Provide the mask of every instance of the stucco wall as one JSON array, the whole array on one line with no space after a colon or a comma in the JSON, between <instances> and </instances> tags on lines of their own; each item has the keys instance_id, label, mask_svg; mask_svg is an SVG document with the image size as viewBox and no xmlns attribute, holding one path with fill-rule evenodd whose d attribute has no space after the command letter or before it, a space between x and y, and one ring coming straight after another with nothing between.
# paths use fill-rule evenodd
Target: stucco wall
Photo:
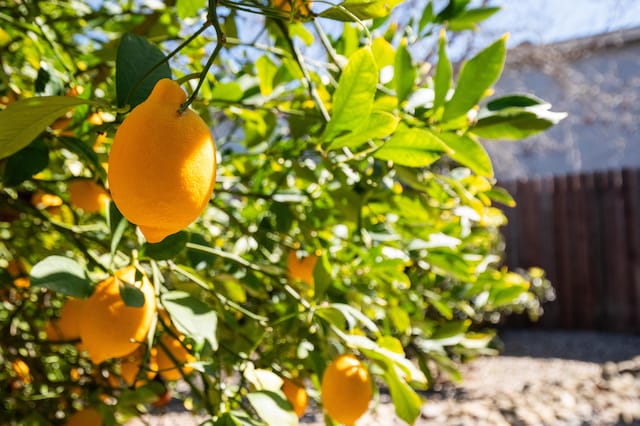
<instances>
[{"instance_id":1,"label":"stucco wall","mask_svg":"<svg viewBox=\"0 0 640 426\"><path fill-rule=\"evenodd\" d=\"M503 76L496 86L496 96L517 92L533 93L552 103L554 111L566 111L570 115L556 126L544 133L519 142L486 142L486 147L493 160L496 175L499 180L626 167L640 166L640 42L636 31L629 31L549 46L521 46L510 52Z\"/></svg>"}]
</instances>

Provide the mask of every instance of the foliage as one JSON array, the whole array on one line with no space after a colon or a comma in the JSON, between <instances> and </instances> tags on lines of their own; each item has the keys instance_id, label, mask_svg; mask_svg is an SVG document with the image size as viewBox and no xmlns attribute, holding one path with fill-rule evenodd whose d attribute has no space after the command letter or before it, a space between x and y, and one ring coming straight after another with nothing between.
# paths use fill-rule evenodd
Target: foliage
<instances>
[{"instance_id":1,"label":"foliage","mask_svg":"<svg viewBox=\"0 0 640 426\"><path fill-rule=\"evenodd\" d=\"M454 30L469 30L496 11L492 8L472 8L469 0L452 0L439 12L431 2L400 28L389 10L400 1L350 0L331 6L324 2L303 7L278 7L256 0L133 2L24 2L0 0L0 100L0 265L1 303L0 397L4 421L31 424L60 424L84 406L97 408L106 424L118 424L145 411L174 384L155 376L154 358L166 335L183 345L184 359L195 360L182 370L191 389L184 406L210 416L209 424L297 424L297 417L281 390L282 378L296 379L319 403L320 377L331 360L344 353L356 353L380 384L388 387L399 417L412 424L418 415L421 401L416 391L427 388L437 370L459 378L454 361L492 352L493 324L506 312L527 310L538 316L540 288L549 288L539 270L520 274L500 267L503 246L498 229L507 221L496 203L513 205L511 197L496 185L491 162L479 138L520 139L545 129L563 117L533 95L510 95L486 100L502 71L506 52L504 36L465 62L456 74L448 57L447 38ZM93 214L74 206L69 194L69 183L84 177L108 189L105 166L116 129L133 106L143 102L158 78L176 78L188 92L187 103L210 124L218 149L218 173L214 193L204 213L192 226L151 245L112 203ZM97 283L130 264L149 277L155 287L159 312L146 342L137 383L132 386L120 381L121 360L92 364L78 341L47 341L44 324L57 316L67 297L88 298ZM311 280L288 275L287 260L291 252L316 256ZM416 63L414 45L423 39L431 39L438 54L432 63ZM124 284L119 293L129 307L141 304L140 292Z\"/></svg>"}]
</instances>

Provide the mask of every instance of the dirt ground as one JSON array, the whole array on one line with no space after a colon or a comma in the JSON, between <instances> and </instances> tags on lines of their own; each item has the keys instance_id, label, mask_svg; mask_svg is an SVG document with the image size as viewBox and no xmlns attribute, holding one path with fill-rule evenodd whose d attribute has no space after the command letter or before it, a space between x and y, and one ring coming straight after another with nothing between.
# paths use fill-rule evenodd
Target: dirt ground
<instances>
[{"instance_id":1,"label":"dirt ground","mask_svg":"<svg viewBox=\"0 0 640 426\"><path fill-rule=\"evenodd\" d=\"M480 358L462 366L464 381L460 385L444 381L424 395L425 403L416 425L581 425L640 425L640 335L632 335L586 332L506 330L499 334L504 343L504 350L500 356ZM127 426L139 426L145 424L156 426L189 426L198 424L205 419L184 412L179 401L175 400L167 409L128 423ZM405 424L394 415L389 396L382 392L378 401L356 426L392 426ZM319 426L324 424L321 413L317 410L311 410L300 420L304 425Z\"/></svg>"}]
</instances>

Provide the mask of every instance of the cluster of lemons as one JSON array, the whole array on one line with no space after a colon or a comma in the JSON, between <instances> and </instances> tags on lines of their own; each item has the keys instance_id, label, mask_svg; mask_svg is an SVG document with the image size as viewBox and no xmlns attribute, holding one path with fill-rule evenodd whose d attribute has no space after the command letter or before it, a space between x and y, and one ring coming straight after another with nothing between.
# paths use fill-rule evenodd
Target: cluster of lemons
<instances>
[{"instance_id":1,"label":"cluster of lemons","mask_svg":"<svg viewBox=\"0 0 640 426\"><path fill-rule=\"evenodd\" d=\"M209 129L203 119L190 109L179 111L187 97L176 81L165 79L158 81L148 99L133 109L117 130L111 147L107 169L110 195L94 180L78 179L69 183L71 205L90 213L100 211L111 198L123 215L138 227L148 242L156 243L186 227L200 215L209 201L215 181L216 167L216 151ZM140 386L158 374L171 382L193 371L189 364L196 360L181 334L173 326L159 337L153 347L148 348L145 343L154 318L159 314L166 325L171 323L165 311L157 309L154 288L142 271L130 266L119 270L96 286L92 295L86 299L67 298L58 317L47 324L46 333L49 340L75 342L79 350L86 351L91 361L96 364L116 358L120 376L113 385ZM352 354L342 354L328 364L323 375L321 385L322 404L328 415L338 422L351 425L367 411L372 394L371 380L366 366ZM314 253L300 258L295 250L288 254L288 273L291 280L313 287L313 274L318 258ZM307 409L308 397L303 382L284 378L282 390L299 417ZM69 425L102 425L102 416L93 408L86 408L75 413L68 421ZM126 306L120 295L121 285L136 286L146 299L141 307ZM48 209L53 213L63 202L56 195L38 192L31 201L37 208ZM14 370L24 369L22 365L15 365Z\"/></svg>"}]
</instances>

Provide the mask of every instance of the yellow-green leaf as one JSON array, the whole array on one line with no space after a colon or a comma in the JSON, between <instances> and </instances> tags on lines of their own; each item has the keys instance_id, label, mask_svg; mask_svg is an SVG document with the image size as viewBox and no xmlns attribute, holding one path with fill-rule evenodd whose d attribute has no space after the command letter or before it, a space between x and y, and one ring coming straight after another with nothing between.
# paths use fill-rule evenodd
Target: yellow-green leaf
<instances>
[{"instance_id":1,"label":"yellow-green leaf","mask_svg":"<svg viewBox=\"0 0 640 426\"><path fill-rule=\"evenodd\" d=\"M390 135L394 132L398 124L398 117L388 112L382 111L373 111L364 125L360 128L351 133L338 137L330 144L329 149L335 149L345 147L354 148L369 140L380 139Z\"/></svg>"},{"instance_id":2,"label":"yellow-green leaf","mask_svg":"<svg viewBox=\"0 0 640 426\"><path fill-rule=\"evenodd\" d=\"M379 150L374 153L374 157L379 159L392 161L397 164L412 167L425 167L432 163L441 157L442 153L448 151L446 145L430 132L423 129L412 128L396 132Z\"/></svg>"},{"instance_id":3,"label":"yellow-green leaf","mask_svg":"<svg viewBox=\"0 0 640 426\"><path fill-rule=\"evenodd\" d=\"M75 97L57 96L48 96L23 99L9 105L4 111L0 112L0 160L13 154L28 145L56 119L63 115L72 107L83 104L92 103L92 101Z\"/></svg>"},{"instance_id":4,"label":"yellow-green leaf","mask_svg":"<svg viewBox=\"0 0 640 426\"><path fill-rule=\"evenodd\" d=\"M451 99L445 105L442 121L448 121L465 115L472 108L477 104L486 92L498 79L502 71L506 55L506 37L502 37L469 60L462 65L458 79L456 89Z\"/></svg>"},{"instance_id":5,"label":"yellow-green leaf","mask_svg":"<svg viewBox=\"0 0 640 426\"><path fill-rule=\"evenodd\" d=\"M493 168L490 157L482 145L477 141L468 135L460 135L453 133L442 133L438 136L446 145L454 151L448 154L452 159L469 168L475 173L481 176L489 177L493 177Z\"/></svg>"},{"instance_id":6,"label":"yellow-green leaf","mask_svg":"<svg viewBox=\"0 0 640 426\"><path fill-rule=\"evenodd\" d=\"M369 47L364 47L353 53L340 78L338 86L333 97L333 109L331 119L327 125L324 136L325 140L330 140L342 133L362 126L367 120L372 110L378 77L378 72L373 55Z\"/></svg>"}]
</instances>

